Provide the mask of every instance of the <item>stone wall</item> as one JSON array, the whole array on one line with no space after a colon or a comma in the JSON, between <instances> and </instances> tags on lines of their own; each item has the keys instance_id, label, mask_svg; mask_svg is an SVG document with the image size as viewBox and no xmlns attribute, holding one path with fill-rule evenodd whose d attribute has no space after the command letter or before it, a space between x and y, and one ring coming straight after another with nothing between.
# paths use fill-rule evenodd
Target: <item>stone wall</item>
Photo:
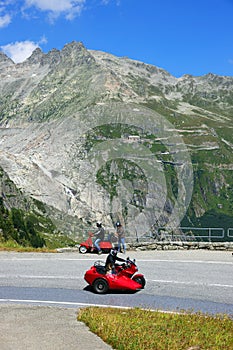
<instances>
[{"instance_id":1,"label":"stone wall","mask_svg":"<svg viewBox=\"0 0 233 350\"><path fill-rule=\"evenodd\" d=\"M128 245L128 249L131 250L182 250L201 249L214 250L229 251L233 251L233 242L168 242L162 241L164 242L156 242L130 243Z\"/></svg>"},{"instance_id":2,"label":"stone wall","mask_svg":"<svg viewBox=\"0 0 233 350\"><path fill-rule=\"evenodd\" d=\"M161 242L141 242L137 243L129 242L127 244L127 251L134 250L146 251L147 250L195 250L200 249L224 251L233 251L233 242L177 242L168 242L165 241ZM66 252L79 252L79 245L73 247L60 248L56 250L61 253Z\"/></svg>"}]
</instances>

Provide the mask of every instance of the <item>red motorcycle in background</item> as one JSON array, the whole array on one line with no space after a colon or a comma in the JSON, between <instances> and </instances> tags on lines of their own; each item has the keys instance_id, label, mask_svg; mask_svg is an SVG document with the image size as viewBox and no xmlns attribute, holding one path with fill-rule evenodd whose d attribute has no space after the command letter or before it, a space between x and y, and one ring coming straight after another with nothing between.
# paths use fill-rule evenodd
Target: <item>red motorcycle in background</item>
<instances>
[{"instance_id":1,"label":"red motorcycle in background","mask_svg":"<svg viewBox=\"0 0 233 350\"><path fill-rule=\"evenodd\" d=\"M89 285L91 286L95 293L104 294L110 290L135 291L142 290L145 286L146 282L143 274L136 273L138 270L135 260L131 260L127 258L125 263L121 265L116 265L116 274L106 273L105 263L101 261L96 261L92 267L85 273L84 278Z\"/></svg>"},{"instance_id":2,"label":"red motorcycle in background","mask_svg":"<svg viewBox=\"0 0 233 350\"><path fill-rule=\"evenodd\" d=\"M89 232L88 235L88 239L80 244L79 247L79 252L83 254L87 253L88 252L98 253L98 251L94 244L92 237L95 235L91 232ZM109 253L113 246L110 240L107 241L101 241L99 244L100 247L103 253Z\"/></svg>"}]
</instances>

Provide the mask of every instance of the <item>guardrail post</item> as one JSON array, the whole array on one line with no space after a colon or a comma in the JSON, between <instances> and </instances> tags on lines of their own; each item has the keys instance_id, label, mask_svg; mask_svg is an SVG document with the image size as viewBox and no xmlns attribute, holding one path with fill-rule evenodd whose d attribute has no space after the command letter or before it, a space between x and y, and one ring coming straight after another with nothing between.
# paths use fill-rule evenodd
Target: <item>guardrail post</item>
<instances>
[{"instance_id":1,"label":"guardrail post","mask_svg":"<svg viewBox=\"0 0 233 350\"><path fill-rule=\"evenodd\" d=\"M136 242L139 243L139 238L138 237L137 230L135 228L136 238Z\"/></svg>"},{"instance_id":2,"label":"guardrail post","mask_svg":"<svg viewBox=\"0 0 233 350\"><path fill-rule=\"evenodd\" d=\"M228 228L227 233L227 235L230 239L231 237L232 239L233 235L231 235L231 230L233 233L233 228Z\"/></svg>"}]
</instances>

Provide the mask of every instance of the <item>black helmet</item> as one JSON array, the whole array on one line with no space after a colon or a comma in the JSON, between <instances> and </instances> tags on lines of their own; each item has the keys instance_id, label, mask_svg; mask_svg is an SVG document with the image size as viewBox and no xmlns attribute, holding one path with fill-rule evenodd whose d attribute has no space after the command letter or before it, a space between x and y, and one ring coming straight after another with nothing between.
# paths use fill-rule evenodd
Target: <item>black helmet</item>
<instances>
[{"instance_id":1,"label":"black helmet","mask_svg":"<svg viewBox=\"0 0 233 350\"><path fill-rule=\"evenodd\" d=\"M99 221L96 223L97 227L101 227L102 225L103 224Z\"/></svg>"},{"instance_id":2,"label":"black helmet","mask_svg":"<svg viewBox=\"0 0 233 350\"><path fill-rule=\"evenodd\" d=\"M121 225L121 224L118 220L116 223L116 227L122 226Z\"/></svg>"},{"instance_id":3,"label":"black helmet","mask_svg":"<svg viewBox=\"0 0 233 350\"><path fill-rule=\"evenodd\" d=\"M116 256L117 254L117 249L115 248L113 249L111 249L110 253L112 256Z\"/></svg>"}]
</instances>

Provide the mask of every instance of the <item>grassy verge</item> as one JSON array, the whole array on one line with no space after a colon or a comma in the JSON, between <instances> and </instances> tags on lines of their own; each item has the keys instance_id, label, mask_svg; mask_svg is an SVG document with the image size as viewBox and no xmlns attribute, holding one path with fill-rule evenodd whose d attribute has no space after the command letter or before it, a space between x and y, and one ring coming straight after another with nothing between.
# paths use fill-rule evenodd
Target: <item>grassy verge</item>
<instances>
[{"instance_id":1,"label":"grassy verge","mask_svg":"<svg viewBox=\"0 0 233 350\"><path fill-rule=\"evenodd\" d=\"M1 242L0 240L0 251L5 251L24 252L48 252L50 253L57 252L56 249L52 249L44 247L42 248L35 248L28 246L22 246L16 243L15 241L10 240L6 242Z\"/></svg>"},{"instance_id":2,"label":"grassy verge","mask_svg":"<svg viewBox=\"0 0 233 350\"><path fill-rule=\"evenodd\" d=\"M0 251L7 251L28 252L57 252L56 248L70 247L74 247L77 243L73 240L63 235L53 234L55 235L42 235L43 238L46 244L42 247L35 247L31 246L28 242L24 242L23 246L13 239L3 240L0 235Z\"/></svg>"},{"instance_id":3,"label":"grassy verge","mask_svg":"<svg viewBox=\"0 0 233 350\"><path fill-rule=\"evenodd\" d=\"M90 329L93 332L99 336L107 343L117 350L186 350L190 349L201 350L217 350L221 349L228 350L233 349L233 322L231 318L224 315L212 316L199 313L195 314L175 314L156 312L148 310L142 310L137 308L131 309L123 309L88 307L80 310L78 316L78 320L84 322Z\"/></svg>"},{"instance_id":4,"label":"grassy verge","mask_svg":"<svg viewBox=\"0 0 233 350\"><path fill-rule=\"evenodd\" d=\"M46 253L58 253L56 252L58 251L45 248L41 248L23 247L14 247L16 248L10 247L4 247L0 246L0 253L1 251L14 252L21 252L21 253L25 252L29 252Z\"/></svg>"}]
</instances>

